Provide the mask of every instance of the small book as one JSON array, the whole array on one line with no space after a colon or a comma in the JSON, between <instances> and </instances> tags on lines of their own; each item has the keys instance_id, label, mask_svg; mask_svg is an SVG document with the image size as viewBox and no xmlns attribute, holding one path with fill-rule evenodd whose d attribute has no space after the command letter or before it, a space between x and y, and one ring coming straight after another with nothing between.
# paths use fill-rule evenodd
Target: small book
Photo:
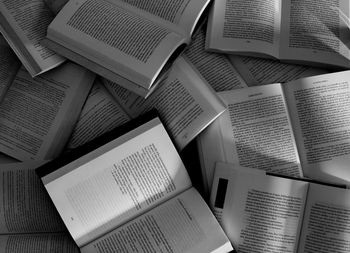
<instances>
[{"instance_id":1,"label":"small book","mask_svg":"<svg viewBox=\"0 0 350 253\"><path fill-rule=\"evenodd\" d=\"M0 31L32 77L36 76L56 67L65 61L65 59L47 48L42 43L42 39L44 39L46 35L46 29L54 17L43 0L31 0L25 1L16 0L12 1L0 1Z\"/></svg>"},{"instance_id":2,"label":"small book","mask_svg":"<svg viewBox=\"0 0 350 253\"><path fill-rule=\"evenodd\" d=\"M0 36L0 152L12 157L21 161L32 160L48 160L57 157L63 149L71 133L78 118L87 96L95 78L95 74L88 70L71 62L68 62L48 72L34 78L32 78L26 69L22 66L17 58L7 44L3 44Z\"/></svg>"},{"instance_id":3,"label":"small book","mask_svg":"<svg viewBox=\"0 0 350 253\"><path fill-rule=\"evenodd\" d=\"M337 183L350 185L350 173L348 166L350 159L349 123L350 115L350 107L348 95L350 94L350 71L345 71L304 78L282 84L272 84L218 93L227 105L228 109L200 134L198 141L199 145L201 161L206 188L209 190L213 177L215 162L219 161L237 164L241 166L254 168L285 175L300 177L304 176L319 180L331 181Z\"/></svg>"},{"instance_id":4,"label":"small book","mask_svg":"<svg viewBox=\"0 0 350 253\"><path fill-rule=\"evenodd\" d=\"M210 205L215 215L237 251L242 252L337 252L345 253L349 252L350 238L349 228L350 224L350 190L334 185L317 182L287 178L269 175L262 171L223 163L217 163L210 201Z\"/></svg>"},{"instance_id":5,"label":"small book","mask_svg":"<svg viewBox=\"0 0 350 253\"><path fill-rule=\"evenodd\" d=\"M210 0L183 0L179 1L167 0L134 1L124 0L70 0L62 9L48 27L46 45L53 50L71 60L76 62L106 78L143 97L147 97L162 78L168 71L172 62L190 41L197 24L202 22L201 16L209 4Z\"/></svg>"},{"instance_id":6,"label":"small book","mask_svg":"<svg viewBox=\"0 0 350 253\"><path fill-rule=\"evenodd\" d=\"M183 163L161 122L153 110L129 122L58 159L54 160L39 168L37 172L68 230L82 252L164 252L228 252L233 248L215 218L197 191L191 186L191 182Z\"/></svg>"},{"instance_id":7,"label":"small book","mask_svg":"<svg viewBox=\"0 0 350 253\"><path fill-rule=\"evenodd\" d=\"M279 59L286 62L331 67L337 69L350 69L349 33L348 21L342 17L349 16L350 3L348 0L330 1L281 0L266 1L262 0L250 1L242 0L215 0L212 11L209 18L206 42L206 49L222 52Z\"/></svg>"}]
</instances>

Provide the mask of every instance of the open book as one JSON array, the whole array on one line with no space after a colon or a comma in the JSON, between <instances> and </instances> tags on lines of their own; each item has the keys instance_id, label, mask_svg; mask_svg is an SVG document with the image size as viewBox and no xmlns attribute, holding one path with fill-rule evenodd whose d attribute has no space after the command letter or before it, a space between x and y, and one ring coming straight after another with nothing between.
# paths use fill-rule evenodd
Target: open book
<instances>
[{"instance_id":1,"label":"open book","mask_svg":"<svg viewBox=\"0 0 350 253\"><path fill-rule=\"evenodd\" d=\"M206 26L204 24L193 36L191 42L184 52L184 54L216 92L231 90L239 88L244 88L248 86L276 83L282 83L305 77L329 73L325 69L310 67L310 66L282 63L280 61L276 60L252 57L218 53L206 50L205 49Z\"/></svg>"},{"instance_id":2,"label":"open book","mask_svg":"<svg viewBox=\"0 0 350 253\"><path fill-rule=\"evenodd\" d=\"M51 71L34 78L19 64L15 55L8 53L9 47L2 47L0 42L0 55L5 57L0 57L0 81L3 93L0 102L0 151L21 161L33 159L36 160L51 159L57 156L63 149L73 129L82 107L95 78L93 73L73 63L66 63Z\"/></svg>"},{"instance_id":3,"label":"open book","mask_svg":"<svg viewBox=\"0 0 350 253\"><path fill-rule=\"evenodd\" d=\"M66 156L49 163L38 169L37 172L59 213L70 233L82 252L109 252L130 251L135 248L140 252L210 252L229 252L232 248L221 228L199 194L191 185L191 181L183 164L163 125L153 111L129 122L73 152Z\"/></svg>"},{"instance_id":4,"label":"open book","mask_svg":"<svg viewBox=\"0 0 350 253\"><path fill-rule=\"evenodd\" d=\"M218 163L215 174L210 203L211 208L234 246L240 252L282 252L286 253L303 252L313 253L324 252L335 252L344 253L349 252L350 236L349 230L350 224L350 190L334 186L267 175L261 171L252 171L247 168L236 168L232 165Z\"/></svg>"},{"instance_id":5,"label":"open book","mask_svg":"<svg viewBox=\"0 0 350 253\"><path fill-rule=\"evenodd\" d=\"M144 113L154 108L159 112L161 118L169 132L177 147L181 150L222 113L226 109L224 104L216 94L215 92L185 56L181 56L175 61L171 70L167 78L163 80L149 97L145 99L123 88L116 83L111 82L105 79L103 81L106 87L111 93L126 113L132 118Z\"/></svg>"},{"instance_id":6,"label":"open book","mask_svg":"<svg viewBox=\"0 0 350 253\"><path fill-rule=\"evenodd\" d=\"M305 78L282 84L273 84L219 93L220 97L226 102L228 109L215 122L202 132L198 140L205 183L209 189L213 177L215 161L220 161L238 164L241 166L261 169L276 173L298 177L305 176L320 180L344 184L350 184L350 172L348 165L350 158L350 143L348 135L350 128L350 105L348 99L350 92L350 71L334 73Z\"/></svg>"},{"instance_id":7,"label":"open book","mask_svg":"<svg viewBox=\"0 0 350 253\"><path fill-rule=\"evenodd\" d=\"M30 0L26 1L16 0L10 1L0 1L0 30L20 60L32 77L49 70L61 64L65 59L47 48L41 44L43 38L45 38L47 28L49 24L53 19L53 16L43 0Z\"/></svg>"},{"instance_id":8,"label":"open book","mask_svg":"<svg viewBox=\"0 0 350 253\"><path fill-rule=\"evenodd\" d=\"M206 0L181 0L177 1L169 0L134 1L124 0L70 0L58 14L48 28L46 44L53 50L133 92L144 97L150 94L153 89L167 72L172 62L190 41L191 35L195 29L196 25L200 23L200 18L210 1Z\"/></svg>"},{"instance_id":9,"label":"open book","mask_svg":"<svg viewBox=\"0 0 350 253\"><path fill-rule=\"evenodd\" d=\"M216 0L210 14L206 44L207 49L245 55L271 57L285 61L322 66L329 66L345 68L350 68L350 53L349 46L350 39L348 26L341 17L340 13L349 16L350 4L349 0L329 1L281 0L266 1L262 0L251 1L241 0Z\"/></svg>"},{"instance_id":10,"label":"open book","mask_svg":"<svg viewBox=\"0 0 350 253\"><path fill-rule=\"evenodd\" d=\"M5 253L21 252L34 253L40 252L45 253L57 252L76 253L79 251L74 242L70 237L65 227L46 192L40 180L35 173L35 168L43 164L43 162L31 162L22 163L1 164L0 177L1 186L0 189L0 198L1 202L0 209L0 252Z\"/></svg>"}]
</instances>

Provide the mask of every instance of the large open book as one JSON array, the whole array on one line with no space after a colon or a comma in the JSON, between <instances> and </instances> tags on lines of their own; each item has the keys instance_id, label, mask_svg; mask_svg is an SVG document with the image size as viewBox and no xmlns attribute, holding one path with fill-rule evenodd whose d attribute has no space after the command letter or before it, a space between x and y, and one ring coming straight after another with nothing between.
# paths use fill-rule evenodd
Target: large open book
<instances>
[{"instance_id":1,"label":"large open book","mask_svg":"<svg viewBox=\"0 0 350 253\"><path fill-rule=\"evenodd\" d=\"M82 107L95 78L93 73L73 63L67 63L62 65L55 69L34 78L20 65L15 55L9 52L9 48L0 44L0 86L3 94L0 97L0 151L21 161L33 159L38 160L51 159L57 156L63 149L73 129Z\"/></svg>"},{"instance_id":2,"label":"large open book","mask_svg":"<svg viewBox=\"0 0 350 253\"><path fill-rule=\"evenodd\" d=\"M202 198L196 190L191 186L191 182L186 170L177 152L159 118L152 112L129 122L86 145L72 152L67 156L53 161L36 170L46 189L70 233L82 252L115 252L136 250L142 252L229 252L232 248L227 238Z\"/></svg>"},{"instance_id":3,"label":"large open book","mask_svg":"<svg viewBox=\"0 0 350 253\"><path fill-rule=\"evenodd\" d=\"M275 0L268 1L264 0L249 1L243 0L216 0L209 19L206 45L208 49L225 52L274 58L290 62L346 68L350 68L350 53L349 46L350 38L347 23L342 19L342 15L349 16L350 4L348 0L331 1Z\"/></svg>"},{"instance_id":4,"label":"large open book","mask_svg":"<svg viewBox=\"0 0 350 253\"><path fill-rule=\"evenodd\" d=\"M167 78L162 81L150 96L145 99L121 87L118 83L114 83L104 79L103 81L106 87L111 93L126 113L132 118L144 113L154 108L159 112L161 118L169 132L177 147L181 150L222 113L226 108L224 104L206 81L191 63L186 56L181 56L175 61L171 70Z\"/></svg>"},{"instance_id":5,"label":"large open book","mask_svg":"<svg viewBox=\"0 0 350 253\"><path fill-rule=\"evenodd\" d=\"M218 163L215 174L210 203L213 211L235 248L240 252L282 252L286 253L303 252L313 253L324 252L335 252L344 253L349 252L350 238L349 228L350 224L350 191L335 186L291 179L268 175L261 171L251 171L246 168L235 167L227 164Z\"/></svg>"},{"instance_id":6,"label":"large open book","mask_svg":"<svg viewBox=\"0 0 350 253\"><path fill-rule=\"evenodd\" d=\"M61 64L65 59L47 48L41 44L42 40L46 35L46 30L49 24L53 20L53 16L43 0L31 0L27 1L15 0L10 1L0 1L0 30L20 60L32 77L49 70Z\"/></svg>"},{"instance_id":7,"label":"large open book","mask_svg":"<svg viewBox=\"0 0 350 253\"><path fill-rule=\"evenodd\" d=\"M350 173L348 166L350 159L350 143L348 135L350 128L350 106L348 97L350 93L350 72L346 71L305 78L282 84L274 84L218 93L226 103L228 108L215 122L202 132L198 140L205 183L209 189L213 177L215 161L220 161L238 164L242 166L261 169L276 173L293 176L305 176L320 180L329 180L337 183L350 184Z\"/></svg>"},{"instance_id":8,"label":"large open book","mask_svg":"<svg viewBox=\"0 0 350 253\"><path fill-rule=\"evenodd\" d=\"M63 223L54 207L34 169L43 164L43 162L32 162L23 163L1 164L0 177L1 186L0 189L0 198L1 202L0 209L0 252L5 253L21 252L34 253L40 252L45 253L57 252L74 253L79 252L78 248L70 237Z\"/></svg>"},{"instance_id":9,"label":"large open book","mask_svg":"<svg viewBox=\"0 0 350 253\"><path fill-rule=\"evenodd\" d=\"M175 1L169 0L132 1L126 0L70 0L58 14L48 28L46 44L55 51L133 92L146 98L169 69L171 63L190 41L191 35L195 29L196 25L200 23L200 17L210 2L209 0L181 0Z\"/></svg>"}]
</instances>

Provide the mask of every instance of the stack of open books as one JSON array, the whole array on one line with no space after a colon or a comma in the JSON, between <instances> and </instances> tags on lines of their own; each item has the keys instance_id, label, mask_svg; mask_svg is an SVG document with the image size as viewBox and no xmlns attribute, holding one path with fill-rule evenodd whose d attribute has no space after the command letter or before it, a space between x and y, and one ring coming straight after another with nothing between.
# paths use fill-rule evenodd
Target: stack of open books
<instances>
[{"instance_id":1,"label":"stack of open books","mask_svg":"<svg viewBox=\"0 0 350 253\"><path fill-rule=\"evenodd\" d=\"M239 252L350 252L349 222L350 216L349 191L343 188L350 185L350 48L350 2L346 0L333 1L277 0L148 0L0 0L0 180L3 186L0 190L0 252L230 252L234 248Z\"/></svg>"}]
</instances>

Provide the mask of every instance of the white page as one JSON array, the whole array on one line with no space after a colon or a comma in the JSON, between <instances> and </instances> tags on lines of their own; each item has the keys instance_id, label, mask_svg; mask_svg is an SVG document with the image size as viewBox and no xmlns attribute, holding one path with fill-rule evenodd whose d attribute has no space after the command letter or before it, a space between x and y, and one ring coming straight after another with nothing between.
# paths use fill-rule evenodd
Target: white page
<instances>
[{"instance_id":1,"label":"white page","mask_svg":"<svg viewBox=\"0 0 350 253\"><path fill-rule=\"evenodd\" d=\"M168 77L162 81L149 97L145 99L129 92L122 92L123 89L115 83L105 82L105 84L108 89L128 114L134 117L152 109L156 108L167 129L176 143L177 147L181 150L191 141L216 118L225 110L225 106L208 84L185 57L179 57L174 63L171 71Z\"/></svg>"},{"instance_id":2,"label":"white page","mask_svg":"<svg viewBox=\"0 0 350 253\"><path fill-rule=\"evenodd\" d=\"M100 253L115 252L129 252L133 251L142 252L150 252L147 250L152 250L152 252L192 253L213 252L228 252L233 249L223 231L203 199L195 189L191 188L166 202L133 220L82 248L82 253L91 253L96 252Z\"/></svg>"},{"instance_id":3,"label":"white page","mask_svg":"<svg viewBox=\"0 0 350 253\"><path fill-rule=\"evenodd\" d=\"M210 127L207 133L201 137L201 142L206 146L202 146L203 152L211 154L206 165L207 177L209 188L213 177L215 161L219 161L238 164L245 167L257 168L276 173L281 174L300 177L302 174L298 153L288 112L282 89L280 84L270 84L272 85L259 86L217 93L227 105L228 109L217 119L219 127ZM211 153L212 145L219 145L222 147ZM214 142L218 142L215 144L210 144ZM205 138L209 140L202 140Z\"/></svg>"},{"instance_id":4,"label":"white page","mask_svg":"<svg viewBox=\"0 0 350 253\"><path fill-rule=\"evenodd\" d=\"M0 234L15 234L32 233L55 232L60 232L65 231L65 227L49 197L42 183L36 174L34 169L46 162L32 162L4 164L0 164L0 180L1 184L0 191Z\"/></svg>"},{"instance_id":5,"label":"white page","mask_svg":"<svg viewBox=\"0 0 350 253\"><path fill-rule=\"evenodd\" d=\"M231 165L218 163L216 169L210 202L210 205L213 211L233 245L238 252L277 252L292 253L296 252L303 214L308 186L307 182L298 181L265 175L261 173L243 169L236 169Z\"/></svg>"},{"instance_id":6,"label":"white page","mask_svg":"<svg viewBox=\"0 0 350 253\"><path fill-rule=\"evenodd\" d=\"M339 8L345 15L349 17L350 11L350 5L348 0L326 0L314 1L296 0L290 1L283 1L282 17L287 17L282 20L282 28L283 34L281 38L280 59L292 60L300 62L313 62L313 64L321 63L326 66L333 65L349 68L350 64L350 53L349 48L350 42L349 29L347 25L341 18L338 12L331 8Z\"/></svg>"},{"instance_id":7,"label":"white page","mask_svg":"<svg viewBox=\"0 0 350 253\"><path fill-rule=\"evenodd\" d=\"M84 105L69 141L66 147L68 149L76 148L111 130L120 125L127 122L130 118L122 109L122 108L114 99L99 80L97 79L94 84Z\"/></svg>"},{"instance_id":8,"label":"white page","mask_svg":"<svg viewBox=\"0 0 350 253\"><path fill-rule=\"evenodd\" d=\"M349 252L350 238L350 193L348 189L344 189L316 184L310 184L305 210L302 232L300 238L299 248L298 252L318 253L323 252L332 252L345 253Z\"/></svg>"},{"instance_id":9,"label":"white page","mask_svg":"<svg viewBox=\"0 0 350 253\"><path fill-rule=\"evenodd\" d=\"M241 53L252 52L278 57L280 37L281 7L282 0L223 0L221 1L214 1L214 5L208 22L207 39L207 49L224 52Z\"/></svg>"},{"instance_id":10,"label":"white page","mask_svg":"<svg viewBox=\"0 0 350 253\"><path fill-rule=\"evenodd\" d=\"M301 162L305 176L325 181L331 181L341 184L350 184L349 162L350 156L349 126L350 124L350 106L349 102L350 90L350 71L345 71L301 79L285 84L285 93L291 117L300 157Z\"/></svg>"},{"instance_id":11,"label":"white page","mask_svg":"<svg viewBox=\"0 0 350 253\"><path fill-rule=\"evenodd\" d=\"M43 178L44 185L61 216L65 224L78 246L82 246L167 199L190 187L191 183L186 170L165 129L157 118L149 122L72 162Z\"/></svg>"},{"instance_id":12,"label":"white page","mask_svg":"<svg viewBox=\"0 0 350 253\"><path fill-rule=\"evenodd\" d=\"M239 90L223 92L219 93L220 97L224 100L228 107L227 111L219 118L220 122L220 128L223 139L223 145L227 162L238 164L245 167L257 168L277 173L293 176L301 176L302 174L300 163L286 103L284 99L284 95L280 84L272 84L270 85L253 87Z\"/></svg>"},{"instance_id":13,"label":"white page","mask_svg":"<svg viewBox=\"0 0 350 253\"><path fill-rule=\"evenodd\" d=\"M94 78L94 74L83 68L72 63L71 62L33 79L24 68L20 69L0 106L0 135L2 140L0 143L0 151L21 161L33 159L39 160L55 158L59 155L70 135L85 100L92 85Z\"/></svg>"}]
</instances>

